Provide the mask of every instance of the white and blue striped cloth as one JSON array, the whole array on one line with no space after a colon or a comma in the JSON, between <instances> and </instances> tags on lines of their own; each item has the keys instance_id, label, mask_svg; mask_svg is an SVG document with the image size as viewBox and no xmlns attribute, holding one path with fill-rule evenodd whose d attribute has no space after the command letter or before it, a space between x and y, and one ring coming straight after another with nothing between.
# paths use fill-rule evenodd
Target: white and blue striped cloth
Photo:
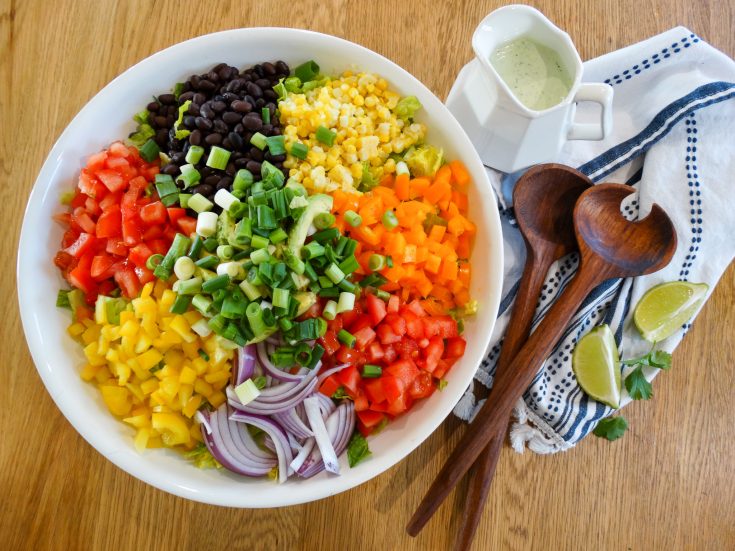
<instances>
[{"instance_id":1,"label":"white and blue striped cloth","mask_svg":"<svg viewBox=\"0 0 735 551\"><path fill-rule=\"evenodd\" d=\"M658 283L675 280L709 283L710 293L735 254L735 67L735 62L681 26L645 41L584 63L584 81L609 83L614 89L614 124L612 136L601 142L569 141L558 162L577 167L595 182L621 182L633 185L638 191L623 207L628 217L644 217L655 201L670 215L677 229L678 249L672 261L664 270L648 276L604 282L586 300L516 408L516 420L511 430L511 444L520 453L526 446L538 453L553 453L571 448L590 432L599 420L615 411L589 398L578 385L571 368L571 353L578 339L598 324L608 323L614 332L621 356L629 359L647 353L650 345L641 338L631 322L632 308L645 291ZM525 248L513 216L510 193L517 176L488 170L501 209L506 263L502 304L488 354L475 375L475 380L456 407L455 414L466 421L472 419L492 383L497 358L525 260ZM579 258L574 254L560 260L551 268L536 312L536 324L574 274ZM690 326L690 322L659 346L671 353ZM579 104L577 118L594 117L585 104ZM658 371L652 369L645 374L650 381ZM631 400L624 391L623 406Z\"/></svg>"}]
</instances>

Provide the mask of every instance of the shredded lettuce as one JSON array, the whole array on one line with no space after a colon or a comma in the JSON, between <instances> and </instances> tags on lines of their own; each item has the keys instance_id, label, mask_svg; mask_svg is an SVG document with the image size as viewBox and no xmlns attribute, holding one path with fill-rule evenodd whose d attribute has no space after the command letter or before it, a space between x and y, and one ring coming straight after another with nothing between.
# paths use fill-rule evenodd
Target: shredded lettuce
<instances>
[{"instance_id":1,"label":"shredded lettuce","mask_svg":"<svg viewBox=\"0 0 735 551\"><path fill-rule=\"evenodd\" d=\"M397 116L405 121L407 121L414 118L415 114L422 106L418 99L414 96L406 96L399 101L395 107L394 112Z\"/></svg>"},{"instance_id":2,"label":"shredded lettuce","mask_svg":"<svg viewBox=\"0 0 735 551\"><path fill-rule=\"evenodd\" d=\"M179 82L175 84L173 91L174 97L178 100L179 96L183 93L184 86L184 82Z\"/></svg>"},{"instance_id":3,"label":"shredded lettuce","mask_svg":"<svg viewBox=\"0 0 735 551\"><path fill-rule=\"evenodd\" d=\"M56 307L62 308L66 308L71 310L71 305L69 301L69 296L68 298L69 290L59 290L57 296Z\"/></svg>"},{"instance_id":4,"label":"shredded lettuce","mask_svg":"<svg viewBox=\"0 0 735 551\"><path fill-rule=\"evenodd\" d=\"M278 102L285 100L287 98L288 92L284 83L284 78L281 78L277 84L273 88L274 92L278 95Z\"/></svg>"},{"instance_id":5,"label":"shredded lettuce","mask_svg":"<svg viewBox=\"0 0 735 551\"><path fill-rule=\"evenodd\" d=\"M191 104L191 100L188 100L178 107L178 117L174 125L175 133L175 138L180 140L186 138L191 132L187 129L179 129L179 126L182 124L184 115L188 109L190 104Z\"/></svg>"},{"instance_id":6,"label":"shredded lettuce","mask_svg":"<svg viewBox=\"0 0 735 551\"><path fill-rule=\"evenodd\" d=\"M73 200L76 195L76 191L65 191L67 192L63 192L60 196L60 203L63 205L70 205L72 200Z\"/></svg>"},{"instance_id":7,"label":"shredded lettuce","mask_svg":"<svg viewBox=\"0 0 735 551\"><path fill-rule=\"evenodd\" d=\"M423 145L416 148L410 149L406 154L404 159L410 171L412 176L425 176L432 177L437 171L443 163L443 150L439 148L429 145Z\"/></svg>"},{"instance_id":8,"label":"shredded lettuce","mask_svg":"<svg viewBox=\"0 0 735 551\"><path fill-rule=\"evenodd\" d=\"M219 469L223 467L211 454L204 443L200 442L191 450L184 453L184 457L189 460L198 468L202 469L215 468Z\"/></svg>"}]
</instances>

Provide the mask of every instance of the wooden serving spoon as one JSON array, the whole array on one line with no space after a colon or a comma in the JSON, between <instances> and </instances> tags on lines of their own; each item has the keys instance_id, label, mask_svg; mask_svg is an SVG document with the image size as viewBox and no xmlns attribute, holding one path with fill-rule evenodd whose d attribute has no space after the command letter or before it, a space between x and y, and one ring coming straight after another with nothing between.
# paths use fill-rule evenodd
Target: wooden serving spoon
<instances>
[{"instance_id":1,"label":"wooden serving spoon","mask_svg":"<svg viewBox=\"0 0 735 551\"><path fill-rule=\"evenodd\" d=\"M561 164L544 164L533 167L522 175L516 184L513 194L515 216L525 241L527 254L524 269L496 368L496 378L509 368L511 362L529 335L538 300L549 269L555 261L577 250L573 221L573 209L580 195L592 185L592 181L579 171ZM507 421L476 460L471 471L462 524L455 545L456 551L469 549L482 514L507 429Z\"/></svg>"},{"instance_id":2,"label":"wooden serving spoon","mask_svg":"<svg viewBox=\"0 0 735 551\"><path fill-rule=\"evenodd\" d=\"M624 198L635 192L634 188L621 184L599 184L582 193L574 209L574 227L580 253L580 266L575 276L514 359L510 368L498 374L488 399L432 484L406 528L409 534L416 534L428 520L474 462L508 417L515 403L529 385L562 334L576 311L590 292L603 281L614 278L631 277L652 273L667 265L676 250L676 231L670 219L660 207L654 204L648 216L642 220L628 221L620 213L620 204Z\"/></svg>"}]
</instances>

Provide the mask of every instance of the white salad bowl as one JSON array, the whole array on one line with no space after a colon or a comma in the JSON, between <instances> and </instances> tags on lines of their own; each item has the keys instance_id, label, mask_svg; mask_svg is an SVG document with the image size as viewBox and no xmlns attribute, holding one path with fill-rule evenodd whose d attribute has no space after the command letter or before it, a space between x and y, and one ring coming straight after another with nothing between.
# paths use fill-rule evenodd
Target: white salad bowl
<instances>
[{"instance_id":1,"label":"white salad bowl","mask_svg":"<svg viewBox=\"0 0 735 551\"><path fill-rule=\"evenodd\" d=\"M103 455L126 472L162 490L196 501L225 506L253 508L284 506L313 501L350 489L388 470L423 442L453 410L483 357L496 319L502 281L502 237L497 207L484 168L464 131L438 98L417 79L387 59L363 47L335 37L308 31L282 28L251 28L226 31L195 38L158 52L119 75L86 104L58 139L42 168L29 199L20 238L17 271L20 310L26 338L38 372L57 406L80 434ZM139 454L133 446L133 430L110 414L95 387L80 380L79 371L84 361L81 349L65 332L70 322L69 312L54 307L58 289L67 287L52 261L62 238L62 229L51 217L62 210L59 200L61 193L72 189L87 156L128 135L134 128L132 117L148 103L152 95L170 90L173 85L222 61L241 68L261 61L284 59L292 68L309 59L317 60L324 74L336 74L348 69L376 72L388 80L392 88L404 95L416 95L423 107L417 118L428 125L427 142L443 147L448 159L462 159L474 180L470 193L470 218L479 226L472 261L473 277L471 293L480 303L479 313L466 324L466 355L449 371L447 387L417 405L369 441L373 456L351 469L342 455L340 477L323 472L305 481L293 477L283 484L233 474L225 470L200 470L173 451L158 449Z\"/></svg>"}]
</instances>

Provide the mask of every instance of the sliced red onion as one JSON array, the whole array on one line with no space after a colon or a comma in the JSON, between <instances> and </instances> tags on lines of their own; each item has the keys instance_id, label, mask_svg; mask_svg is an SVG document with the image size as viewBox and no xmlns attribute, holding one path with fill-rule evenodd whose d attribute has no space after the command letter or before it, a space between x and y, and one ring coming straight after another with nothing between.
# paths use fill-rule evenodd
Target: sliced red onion
<instances>
[{"instance_id":1,"label":"sliced red onion","mask_svg":"<svg viewBox=\"0 0 735 551\"><path fill-rule=\"evenodd\" d=\"M293 451L298 453L303 448L302 444L298 441L294 435L287 431L287 434L289 442Z\"/></svg>"},{"instance_id":2,"label":"sliced red onion","mask_svg":"<svg viewBox=\"0 0 735 551\"><path fill-rule=\"evenodd\" d=\"M236 352L237 358L233 365L234 365L234 371L232 379L234 386L237 386L254 375L256 362L256 349L254 345L246 345L248 346L238 348Z\"/></svg>"},{"instance_id":3,"label":"sliced red onion","mask_svg":"<svg viewBox=\"0 0 735 551\"><path fill-rule=\"evenodd\" d=\"M355 423L354 405L350 401L345 401L338 407L334 413L327 418L325 425L335 452L338 457L343 454L349 442L351 436L354 431ZM300 476L304 478L308 478L324 470L325 466L320 450L314 447L312 442L312 449L310 454L303 462L297 471ZM314 439L309 439L305 444L305 449L309 441Z\"/></svg>"},{"instance_id":4,"label":"sliced red onion","mask_svg":"<svg viewBox=\"0 0 735 551\"><path fill-rule=\"evenodd\" d=\"M283 412L275 413L273 416L276 421L288 432L292 434L299 439L304 439L313 436L313 432L309 428L299 416L297 412L297 408L302 405L300 404L295 407Z\"/></svg>"},{"instance_id":5,"label":"sliced red onion","mask_svg":"<svg viewBox=\"0 0 735 551\"><path fill-rule=\"evenodd\" d=\"M208 415L206 415L204 411L199 410L195 413L194 417L202 426L203 430L206 430L207 434L212 434L212 428L209 421Z\"/></svg>"},{"instance_id":6,"label":"sliced red onion","mask_svg":"<svg viewBox=\"0 0 735 551\"><path fill-rule=\"evenodd\" d=\"M235 411L228 418L233 421L250 424L261 429L269 435L275 445L276 451L278 457L279 475L279 482L285 482L289 474L289 466L293 459L292 451L286 433L276 422L269 418L264 416L251 414L240 411Z\"/></svg>"},{"instance_id":7,"label":"sliced red onion","mask_svg":"<svg viewBox=\"0 0 735 551\"><path fill-rule=\"evenodd\" d=\"M320 402L318 398L312 396L304 400L304 405L309 424L312 430L326 469L331 473L339 474L339 464L337 456L321 414Z\"/></svg>"},{"instance_id":8,"label":"sliced red onion","mask_svg":"<svg viewBox=\"0 0 735 551\"><path fill-rule=\"evenodd\" d=\"M261 366L266 373L272 377L282 381L293 382L300 381L305 376L301 375L295 375L287 372L275 366L270 360L267 348L265 342L260 342L256 345L258 360Z\"/></svg>"},{"instance_id":9,"label":"sliced red onion","mask_svg":"<svg viewBox=\"0 0 735 551\"><path fill-rule=\"evenodd\" d=\"M313 377L311 380L307 380L305 386L290 391L280 396L272 397L269 399L261 400L262 395L245 405L240 402L231 387L227 387L226 392L228 399L228 403L235 409L248 413L263 415L272 415L276 413L287 411L303 401L305 397L313 393L316 386L316 381Z\"/></svg>"},{"instance_id":10,"label":"sliced red onion","mask_svg":"<svg viewBox=\"0 0 735 551\"><path fill-rule=\"evenodd\" d=\"M325 419L331 415L335 411L337 407L332 399L328 397L320 392L316 392L313 396L315 396L319 400L323 418Z\"/></svg>"},{"instance_id":11,"label":"sliced red onion","mask_svg":"<svg viewBox=\"0 0 735 551\"><path fill-rule=\"evenodd\" d=\"M266 434L263 439L263 445L270 450L275 453L276 453L276 448L275 444L270 436ZM290 446L290 441L289 444Z\"/></svg>"},{"instance_id":12,"label":"sliced red onion","mask_svg":"<svg viewBox=\"0 0 735 551\"><path fill-rule=\"evenodd\" d=\"M202 433L207 447L212 455L227 469L246 476L257 477L266 475L277 463L276 458L271 456L265 457L259 457L249 452L249 448L243 439L243 432L237 426L233 432L228 425L232 424L227 417L228 413L227 406L223 405L217 411L209 413L204 411L203 415L211 429L211 433L206 432L206 425L202 422Z\"/></svg>"},{"instance_id":13,"label":"sliced red onion","mask_svg":"<svg viewBox=\"0 0 735 551\"><path fill-rule=\"evenodd\" d=\"M293 471L301 474L300 470L305 461L309 458L313 449L315 445L315 439L312 437L307 439L299 452L291 463L290 466Z\"/></svg>"},{"instance_id":14,"label":"sliced red onion","mask_svg":"<svg viewBox=\"0 0 735 551\"><path fill-rule=\"evenodd\" d=\"M318 379L318 383L321 387L321 383L328 377L333 374L338 372L352 364L346 363L334 367L323 372L319 374Z\"/></svg>"}]
</instances>

